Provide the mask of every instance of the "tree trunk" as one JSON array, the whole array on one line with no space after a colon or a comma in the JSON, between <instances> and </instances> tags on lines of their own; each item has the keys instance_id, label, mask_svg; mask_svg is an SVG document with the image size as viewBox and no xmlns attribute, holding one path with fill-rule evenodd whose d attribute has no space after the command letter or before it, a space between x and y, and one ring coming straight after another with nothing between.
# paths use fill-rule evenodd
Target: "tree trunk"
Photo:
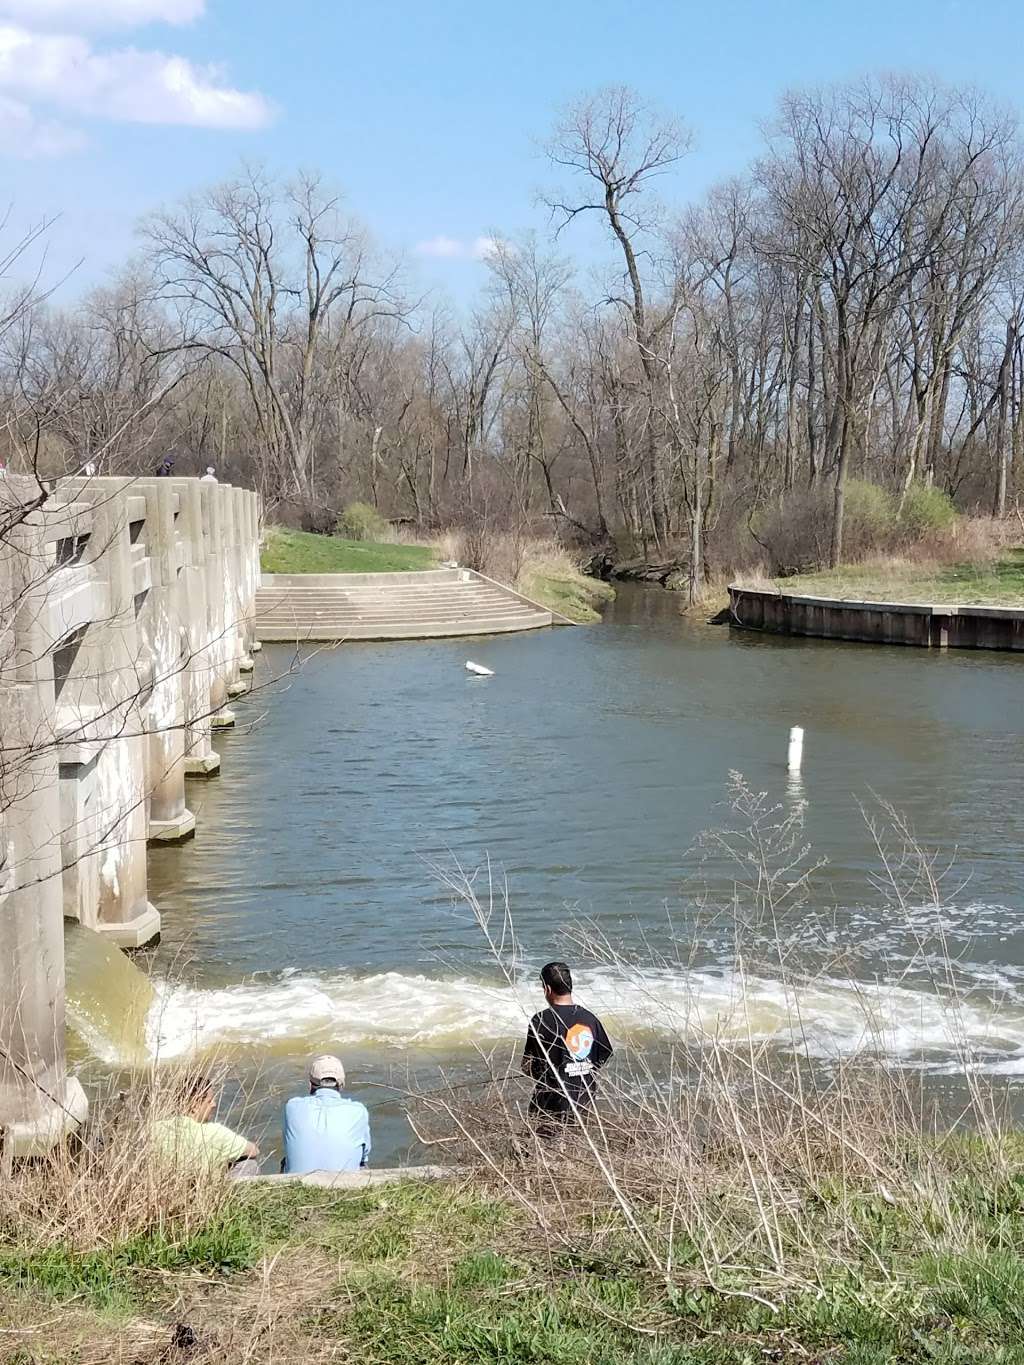
<instances>
[{"instance_id":1,"label":"tree trunk","mask_svg":"<svg viewBox=\"0 0 1024 1365\"><path fill-rule=\"evenodd\" d=\"M836 473L833 504L833 514L829 564L832 569L838 568L842 560L845 505L845 489L848 455L848 447L847 424L844 422L836 466Z\"/></svg>"}]
</instances>

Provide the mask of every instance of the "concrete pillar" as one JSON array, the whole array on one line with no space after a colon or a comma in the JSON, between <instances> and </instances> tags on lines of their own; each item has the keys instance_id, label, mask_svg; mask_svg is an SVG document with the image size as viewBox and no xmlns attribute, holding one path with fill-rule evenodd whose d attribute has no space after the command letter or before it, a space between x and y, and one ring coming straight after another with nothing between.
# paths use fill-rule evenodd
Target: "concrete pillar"
<instances>
[{"instance_id":1,"label":"concrete pillar","mask_svg":"<svg viewBox=\"0 0 1024 1365\"><path fill-rule=\"evenodd\" d=\"M60 808L52 662L45 627L45 600L50 569L37 514L20 521L11 515L26 495L13 475L0 481L0 516L15 521L0 547L0 963L0 1127L15 1156L41 1155L84 1120L88 1104L78 1080L67 1076L65 1060L64 965L61 871Z\"/></svg>"},{"instance_id":2,"label":"concrete pillar","mask_svg":"<svg viewBox=\"0 0 1024 1365\"><path fill-rule=\"evenodd\" d=\"M248 519L250 594L252 607L252 632L249 644L249 655L255 654L262 649L262 644L255 636L255 607L256 597L261 585L262 574L260 561L262 525L261 502L258 494L252 491L247 498Z\"/></svg>"},{"instance_id":3,"label":"concrete pillar","mask_svg":"<svg viewBox=\"0 0 1024 1365\"><path fill-rule=\"evenodd\" d=\"M199 481L182 479L172 481L180 499L177 524L182 563L179 584L179 597L189 604L184 620L186 634L187 666L185 681L185 771L187 775L208 777L220 771L220 758L211 744L211 716L216 707L212 701L215 661L212 656L213 640L207 582L208 572L202 496Z\"/></svg>"},{"instance_id":4,"label":"concrete pillar","mask_svg":"<svg viewBox=\"0 0 1024 1365\"><path fill-rule=\"evenodd\" d=\"M148 590L148 581L136 584L136 563L129 531L129 509L133 488L131 480L92 480L89 492L93 503L92 532L84 558L107 588L106 616L89 625L65 687L71 705L77 705L83 718L81 738L99 749L95 762L95 814L99 868L98 917L92 927L121 947L137 948L159 936L160 918L147 896L146 843L147 839L146 736L141 703L153 679L147 662L143 660L136 618L137 600Z\"/></svg>"},{"instance_id":5,"label":"concrete pillar","mask_svg":"<svg viewBox=\"0 0 1024 1365\"><path fill-rule=\"evenodd\" d=\"M151 585L138 621L153 662L151 690L144 710L147 733L148 838L154 842L177 842L192 836L196 819L185 803L185 691L187 667L187 640L183 622L190 605L179 593L178 548L176 525L180 495L168 478L139 483L136 488L146 499L145 535L151 567Z\"/></svg>"},{"instance_id":6,"label":"concrete pillar","mask_svg":"<svg viewBox=\"0 0 1024 1365\"><path fill-rule=\"evenodd\" d=\"M224 553L226 600L230 645L228 661L228 696L239 696L248 690L248 684L241 679L242 663L247 659L243 573L241 506L238 495L241 490L221 484L221 491L224 538Z\"/></svg>"},{"instance_id":7,"label":"concrete pillar","mask_svg":"<svg viewBox=\"0 0 1024 1365\"><path fill-rule=\"evenodd\" d=\"M98 920L100 897L98 837L101 830L96 815L98 786L95 772L101 746L81 742L77 735L61 741L59 751L63 915L94 927ZM80 729L80 722L76 721L75 730Z\"/></svg>"},{"instance_id":8,"label":"concrete pillar","mask_svg":"<svg viewBox=\"0 0 1024 1365\"><path fill-rule=\"evenodd\" d=\"M242 651L239 663L240 673L252 673L254 666L251 654L251 646L253 635L255 597L252 572L252 531L250 514L253 495L246 490L235 488L232 492L235 512L237 581L236 586L240 639Z\"/></svg>"},{"instance_id":9,"label":"concrete pillar","mask_svg":"<svg viewBox=\"0 0 1024 1365\"><path fill-rule=\"evenodd\" d=\"M230 683L237 680L233 660L235 645L229 586L226 582L223 486L218 483L199 483L199 489L202 502L203 528L206 553L205 564L210 635L208 650L211 672L210 703L212 728L225 728L235 725L235 714L228 705Z\"/></svg>"}]
</instances>

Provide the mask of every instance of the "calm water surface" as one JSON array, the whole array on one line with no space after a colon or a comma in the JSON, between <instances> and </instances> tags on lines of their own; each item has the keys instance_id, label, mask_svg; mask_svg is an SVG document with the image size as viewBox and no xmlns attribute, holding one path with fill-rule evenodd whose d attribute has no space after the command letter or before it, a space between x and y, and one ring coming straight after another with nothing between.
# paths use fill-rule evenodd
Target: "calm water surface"
<instances>
[{"instance_id":1,"label":"calm water surface","mask_svg":"<svg viewBox=\"0 0 1024 1365\"><path fill-rule=\"evenodd\" d=\"M422 1077L441 1064L472 1070L470 1043L512 1039L521 1031L521 1008L488 958L479 930L438 879L436 868L490 866L506 880L526 968L564 951L566 927L585 918L632 964L659 954L688 963L651 974L668 1001L696 997L710 1019L732 992L732 929L701 906L705 887L717 904L734 875L720 858L700 869L693 845L702 830L722 823L731 771L787 810L804 800L806 837L829 864L812 879L808 904L788 927L838 984L807 996L824 1048L858 1041L845 976L878 987L892 1011L892 1050L911 1064L951 1065L931 973L947 953L971 1001L970 1030L990 1069L1024 1070L1024 726L1022 661L1007 655L837 645L732 632L682 618L670 593L627 588L598 626L467 641L347 645L315 654L290 676L291 650L269 645L260 657L256 692L238 703L239 728L218 738L223 776L188 787L198 833L188 846L151 851L150 895L163 914L164 938L154 971L183 983L166 990L161 1046L171 1055L192 1041L229 1047L241 1071L262 1068L266 1116L293 1085L311 1048L343 1049L359 1078L385 1087L403 1067ZM939 940L935 915L916 900L896 911L872 882L880 862L861 807L877 810L880 797L900 811L949 873ZM584 976L588 998L606 1006L625 1036L657 1027L622 970L590 962ZM806 727L803 782L794 789L784 767L790 725ZM767 968L752 985L767 1032L779 1008ZM406 1139L384 1088L379 1121L387 1153ZM495 669L486 681L465 673L467 657Z\"/></svg>"}]
</instances>

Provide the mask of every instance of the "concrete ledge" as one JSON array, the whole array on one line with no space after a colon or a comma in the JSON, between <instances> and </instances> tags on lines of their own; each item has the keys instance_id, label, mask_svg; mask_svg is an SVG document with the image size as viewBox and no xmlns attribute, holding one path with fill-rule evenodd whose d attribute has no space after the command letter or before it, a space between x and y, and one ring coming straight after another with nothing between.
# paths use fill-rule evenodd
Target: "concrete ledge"
<instances>
[{"instance_id":1,"label":"concrete ledge","mask_svg":"<svg viewBox=\"0 0 1024 1365\"><path fill-rule=\"evenodd\" d=\"M263 647L262 642L258 640L253 640L250 645L250 654L260 653Z\"/></svg>"},{"instance_id":2,"label":"concrete ledge","mask_svg":"<svg viewBox=\"0 0 1024 1365\"><path fill-rule=\"evenodd\" d=\"M324 1188L349 1189L360 1189L407 1180L439 1180L455 1178L462 1172L457 1168L434 1166L417 1166L380 1169L369 1169L352 1172L339 1172L317 1171L299 1175L281 1174L270 1174L251 1177L244 1183L295 1184Z\"/></svg>"},{"instance_id":3,"label":"concrete ledge","mask_svg":"<svg viewBox=\"0 0 1024 1365\"><path fill-rule=\"evenodd\" d=\"M187 776L211 777L220 773L221 765L220 754L212 753L201 757L193 756L184 758L184 770Z\"/></svg>"},{"instance_id":4,"label":"concrete ledge","mask_svg":"<svg viewBox=\"0 0 1024 1365\"><path fill-rule=\"evenodd\" d=\"M132 920L121 923L99 923L94 926L96 932L119 947L125 949L138 949L159 941L161 926L160 914L152 904L147 903L146 909Z\"/></svg>"},{"instance_id":5,"label":"concrete ledge","mask_svg":"<svg viewBox=\"0 0 1024 1365\"><path fill-rule=\"evenodd\" d=\"M237 697L242 695L249 690L249 685L241 681L229 684L226 689L229 697Z\"/></svg>"},{"instance_id":6,"label":"concrete ledge","mask_svg":"<svg viewBox=\"0 0 1024 1365\"><path fill-rule=\"evenodd\" d=\"M87 1117L88 1101L80 1082L74 1077L66 1077L60 1091L54 1094L52 1099L43 1095L39 1096L44 1111L33 1120L19 1120L4 1125L10 1134L14 1158L38 1158L50 1151L66 1136L78 1130Z\"/></svg>"},{"instance_id":7,"label":"concrete ledge","mask_svg":"<svg viewBox=\"0 0 1024 1365\"><path fill-rule=\"evenodd\" d=\"M194 836L196 825L196 818L193 812L186 809L178 819L162 821L150 819L149 824L148 843L175 843L182 842Z\"/></svg>"},{"instance_id":8,"label":"concrete ledge","mask_svg":"<svg viewBox=\"0 0 1024 1365\"><path fill-rule=\"evenodd\" d=\"M402 585L430 585L461 582L461 569L436 569L432 570L367 573L289 574L263 574L261 580L262 588L319 587L348 587L353 588Z\"/></svg>"},{"instance_id":9,"label":"concrete ledge","mask_svg":"<svg viewBox=\"0 0 1024 1365\"><path fill-rule=\"evenodd\" d=\"M229 728L233 727L236 722L236 714L229 708L225 707L212 715L210 719L211 727L216 729Z\"/></svg>"},{"instance_id":10,"label":"concrete ledge","mask_svg":"<svg viewBox=\"0 0 1024 1365\"><path fill-rule=\"evenodd\" d=\"M268 641L309 642L348 642L456 638L466 636L486 636L551 627L551 613L539 612L529 619L514 619L507 623L495 621L462 625L455 623L410 625L406 626L361 626L332 628L328 622L321 626L296 626L264 624L263 633Z\"/></svg>"},{"instance_id":11,"label":"concrete ledge","mask_svg":"<svg viewBox=\"0 0 1024 1365\"><path fill-rule=\"evenodd\" d=\"M241 673L250 673L254 671L255 666L254 661L250 656L246 655L240 659L238 666Z\"/></svg>"},{"instance_id":12,"label":"concrete ledge","mask_svg":"<svg viewBox=\"0 0 1024 1365\"><path fill-rule=\"evenodd\" d=\"M930 648L959 648L1024 651L1024 609L952 604L898 603L849 600L782 593L733 585L729 587L731 624L743 628L799 636L870 643L896 644Z\"/></svg>"}]
</instances>

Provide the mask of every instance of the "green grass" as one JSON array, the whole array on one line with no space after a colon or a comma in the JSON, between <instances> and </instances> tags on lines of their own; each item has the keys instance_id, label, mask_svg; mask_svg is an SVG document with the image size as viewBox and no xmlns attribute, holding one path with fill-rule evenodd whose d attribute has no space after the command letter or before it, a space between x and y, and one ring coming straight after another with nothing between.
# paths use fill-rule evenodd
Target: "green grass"
<instances>
[{"instance_id":1,"label":"green grass","mask_svg":"<svg viewBox=\"0 0 1024 1365\"><path fill-rule=\"evenodd\" d=\"M999 560L983 565L961 564L940 568L932 567L916 570L911 565L851 565L832 571L801 575L776 580L779 591L852 600L875 600L916 603L1011 606L1024 608L1024 550L1016 550Z\"/></svg>"},{"instance_id":2,"label":"green grass","mask_svg":"<svg viewBox=\"0 0 1024 1365\"><path fill-rule=\"evenodd\" d=\"M260 562L263 572L283 574L315 573L396 572L428 569L434 567L436 558L434 550L426 546L365 542L274 527L268 527Z\"/></svg>"},{"instance_id":3,"label":"green grass","mask_svg":"<svg viewBox=\"0 0 1024 1365\"><path fill-rule=\"evenodd\" d=\"M984 1155L965 1144L953 1160L941 1202L900 1203L872 1188L822 1185L801 1211L801 1236L787 1248L800 1270L777 1278L761 1256L737 1247L729 1265L709 1281L696 1248L680 1241L670 1286L642 1265L612 1207L603 1219L599 1256L586 1220L580 1224L579 1245L549 1245L539 1222L507 1198L467 1187L409 1182L358 1192L242 1185L207 1228L178 1238L169 1227L116 1247L75 1256L59 1245L41 1252L0 1245L0 1333L7 1323L43 1323L38 1341L21 1327L10 1328L27 1362L115 1359L161 1362L155 1325L189 1324L220 1360L343 1360L349 1365L758 1365L764 1362L869 1365L1024 1365L1024 1169L988 1175ZM286 1338L252 1344L250 1328L269 1303ZM53 1340L61 1309L93 1315L75 1326L75 1345ZM151 1356L126 1350L140 1324L155 1345ZM225 1343L243 1340L266 1354L232 1354ZM788 1215L781 1211L778 1227L785 1238Z\"/></svg>"},{"instance_id":4,"label":"green grass","mask_svg":"<svg viewBox=\"0 0 1024 1365\"><path fill-rule=\"evenodd\" d=\"M615 592L611 585L585 575L575 569L541 565L535 569L527 568L521 576L520 589L525 595L550 610L556 611L579 624L591 623L600 619L598 607L615 598Z\"/></svg>"}]
</instances>

